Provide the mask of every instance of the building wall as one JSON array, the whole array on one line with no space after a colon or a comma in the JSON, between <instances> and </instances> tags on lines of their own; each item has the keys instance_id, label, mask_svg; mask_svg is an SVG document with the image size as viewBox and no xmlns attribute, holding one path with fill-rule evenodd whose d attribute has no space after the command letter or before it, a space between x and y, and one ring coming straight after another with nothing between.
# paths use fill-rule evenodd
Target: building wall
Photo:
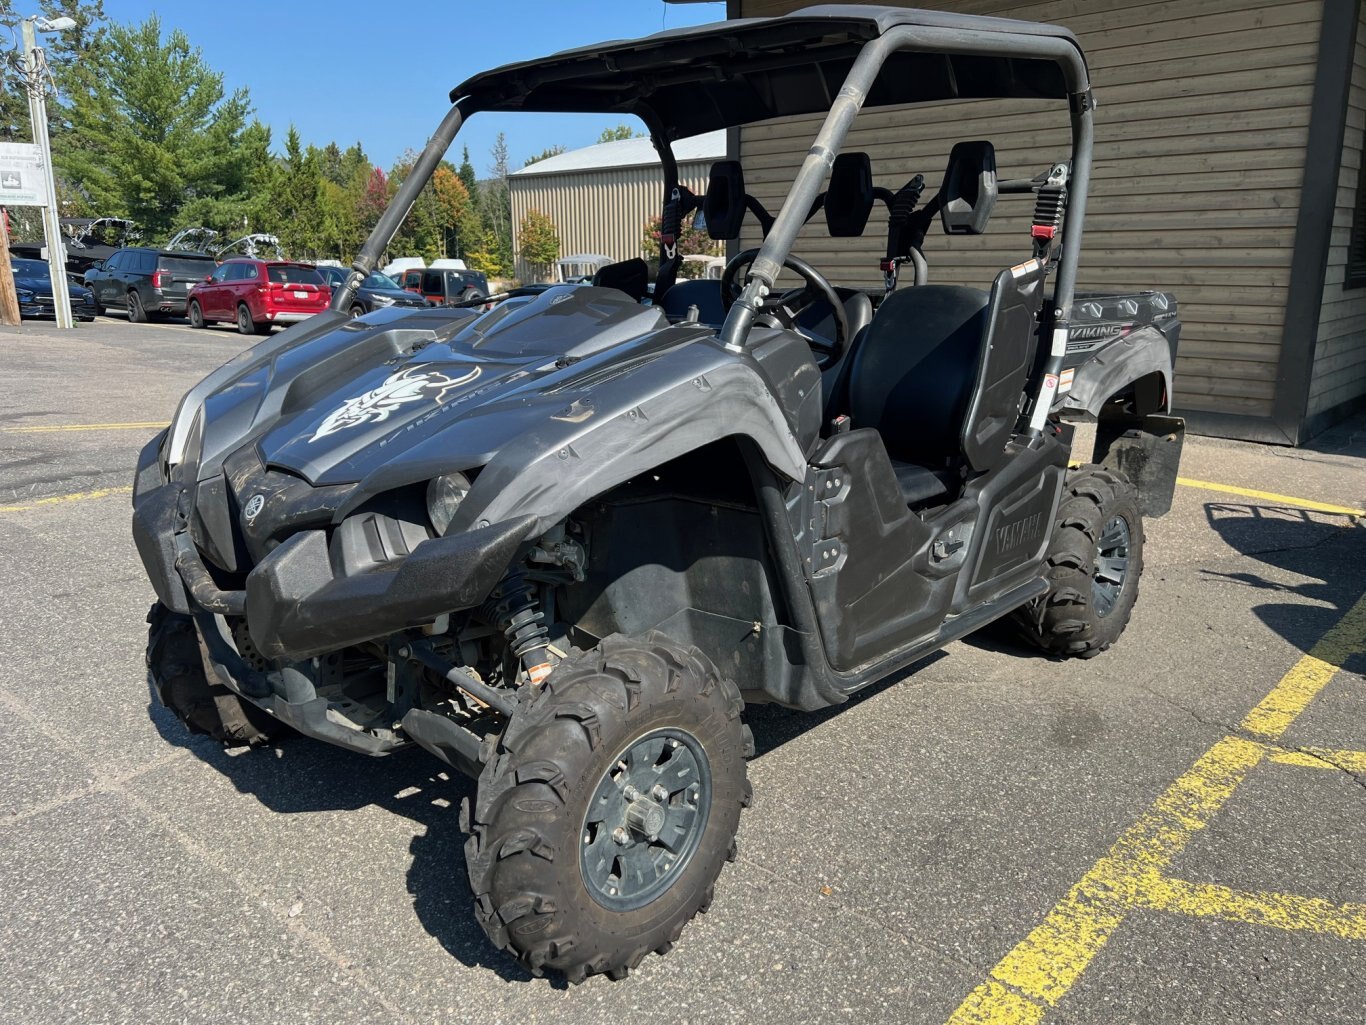
<instances>
[{"instance_id":1,"label":"building wall","mask_svg":"<svg viewBox=\"0 0 1366 1025\"><path fill-rule=\"evenodd\" d=\"M1177 405L1185 411L1270 417L1276 384L1314 78L1322 0L1213 0L1137 3L1132 0L922 0L914 5L1059 23L1074 29L1087 53L1098 103L1093 178L1078 287L1095 291L1159 287L1179 296L1184 326L1176 376ZM1063 105L1030 101L974 101L861 114L844 148L869 151L878 183L894 189L915 173L923 172L931 189L938 186L952 142L979 137L994 142L1001 177L1029 177L1067 155L1069 134ZM1003 196L985 236L966 238L931 234L926 246L931 280L987 287L996 272L1028 254L1029 199ZM750 192L775 211L820 120L801 117L741 129L739 151ZM876 285L883 239L831 240L818 217L806 228L795 250L842 283ZM779 14L804 6L804 0L740 0L740 16ZM758 230L748 223L742 245L756 245Z\"/></svg>"},{"instance_id":2,"label":"building wall","mask_svg":"<svg viewBox=\"0 0 1366 1025\"><path fill-rule=\"evenodd\" d=\"M1366 5L1358 12L1358 27L1327 269L1310 390L1308 414L1312 417L1366 397L1366 288L1344 289L1347 256L1366 132Z\"/></svg>"},{"instance_id":3,"label":"building wall","mask_svg":"<svg viewBox=\"0 0 1366 1025\"><path fill-rule=\"evenodd\" d=\"M658 164L653 165L541 174L518 174L510 177L516 275L523 282L543 279L548 271L526 265L516 244L517 227L529 210L535 209L547 215L559 230L561 255L600 254L620 260L641 256L641 244L647 221L661 214L664 181ZM700 195L705 190L711 167L711 161L679 162L679 181Z\"/></svg>"}]
</instances>

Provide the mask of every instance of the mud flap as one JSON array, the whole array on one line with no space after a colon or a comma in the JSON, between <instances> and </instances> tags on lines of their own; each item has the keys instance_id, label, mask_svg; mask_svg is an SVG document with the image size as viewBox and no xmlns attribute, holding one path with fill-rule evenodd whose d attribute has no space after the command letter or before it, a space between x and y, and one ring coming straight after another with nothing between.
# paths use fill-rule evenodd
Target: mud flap
<instances>
[{"instance_id":1,"label":"mud flap","mask_svg":"<svg viewBox=\"0 0 1366 1025\"><path fill-rule=\"evenodd\" d=\"M1145 417L1103 418L1097 423L1093 461L1123 473L1139 492L1141 514L1145 517L1160 517L1170 510L1184 441L1185 424L1183 418L1152 413Z\"/></svg>"}]
</instances>

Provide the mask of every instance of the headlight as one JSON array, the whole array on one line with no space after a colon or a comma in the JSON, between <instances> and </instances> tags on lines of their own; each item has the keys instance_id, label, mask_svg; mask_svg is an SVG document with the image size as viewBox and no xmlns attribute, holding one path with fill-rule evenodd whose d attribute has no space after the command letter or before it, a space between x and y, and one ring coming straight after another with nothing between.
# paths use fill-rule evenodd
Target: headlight
<instances>
[{"instance_id":1,"label":"headlight","mask_svg":"<svg viewBox=\"0 0 1366 1025\"><path fill-rule=\"evenodd\" d=\"M376 294L371 297L371 302L377 306L389 306L394 304L395 300L393 297Z\"/></svg>"},{"instance_id":2,"label":"headlight","mask_svg":"<svg viewBox=\"0 0 1366 1025\"><path fill-rule=\"evenodd\" d=\"M23 302L29 302L33 301L35 293L33 291L25 289L19 289L17 292L18 301Z\"/></svg>"},{"instance_id":3,"label":"headlight","mask_svg":"<svg viewBox=\"0 0 1366 1025\"><path fill-rule=\"evenodd\" d=\"M471 485L464 473L456 472L438 477L430 481L427 491L427 507L430 519L438 534L444 536L459 506L469 492Z\"/></svg>"}]
</instances>

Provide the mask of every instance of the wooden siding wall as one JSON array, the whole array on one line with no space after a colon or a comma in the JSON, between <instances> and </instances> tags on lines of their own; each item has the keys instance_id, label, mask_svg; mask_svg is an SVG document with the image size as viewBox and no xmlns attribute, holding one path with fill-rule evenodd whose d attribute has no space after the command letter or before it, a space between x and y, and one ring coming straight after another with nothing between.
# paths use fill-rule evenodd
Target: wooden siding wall
<instances>
[{"instance_id":1,"label":"wooden siding wall","mask_svg":"<svg viewBox=\"0 0 1366 1025\"><path fill-rule=\"evenodd\" d=\"M600 254L620 260L641 256L640 247L647 221L661 213L663 180L659 165L649 165L533 175L514 175L509 178L514 232L514 255L517 278L524 282L542 279L546 270L526 265L516 244L517 227L529 210L535 209L547 215L559 230L561 256ZM679 163L679 181L698 194L705 192L712 161L693 161Z\"/></svg>"},{"instance_id":2,"label":"wooden siding wall","mask_svg":"<svg viewBox=\"0 0 1366 1025\"><path fill-rule=\"evenodd\" d=\"M1181 0L1141 4L1126 0L940 0L916 5L1064 24L1076 32L1088 55L1098 105L1094 167L1078 287L1091 290L1166 289L1178 295L1184 323L1175 386L1180 409L1270 417L1276 380L1314 77L1322 0ZM878 183L894 189L918 171L937 189L953 141L978 138L994 142L1001 177L1030 177L1067 155L1069 134L1064 105L1031 101L975 101L861 114L844 148L869 151ZM1026 197L1002 197L985 236L951 238L934 232L925 246L932 280L988 287L995 273L1027 255L1031 204ZM820 119L802 117L742 129L740 151L750 192L775 211ZM795 250L845 284L876 285L883 238L831 241L819 216L808 225ZM742 0L742 15L780 14L804 5L799 0ZM756 244L758 231L747 224L744 246Z\"/></svg>"},{"instance_id":3,"label":"wooden siding wall","mask_svg":"<svg viewBox=\"0 0 1366 1025\"><path fill-rule=\"evenodd\" d=\"M1308 411L1310 417L1366 396L1366 288L1344 289L1348 247L1366 132L1366 5L1359 13L1351 86L1322 306L1317 337Z\"/></svg>"}]
</instances>

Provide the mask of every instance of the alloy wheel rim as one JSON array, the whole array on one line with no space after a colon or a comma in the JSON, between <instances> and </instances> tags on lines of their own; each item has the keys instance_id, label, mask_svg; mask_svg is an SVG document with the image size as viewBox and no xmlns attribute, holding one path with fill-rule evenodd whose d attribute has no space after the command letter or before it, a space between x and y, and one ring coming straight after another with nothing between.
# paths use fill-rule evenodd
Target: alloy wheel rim
<instances>
[{"instance_id":1,"label":"alloy wheel rim","mask_svg":"<svg viewBox=\"0 0 1366 1025\"><path fill-rule=\"evenodd\" d=\"M1131 534L1127 520L1117 515L1106 524L1098 543L1093 573L1092 592L1097 614L1102 618L1108 616L1116 606L1127 580L1130 556Z\"/></svg>"},{"instance_id":2,"label":"alloy wheel rim","mask_svg":"<svg viewBox=\"0 0 1366 1025\"><path fill-rule=\"evenodd\" d=\"M604 774L590 800L580 832L580 865L583 882L594 901L613 911L631 911L647 905L665 893L683 873L695 853L709 817L712 789L709 763L699 742L690 734L674 727L651 731L627 745Z\"/></svg>"}]
</instances>

